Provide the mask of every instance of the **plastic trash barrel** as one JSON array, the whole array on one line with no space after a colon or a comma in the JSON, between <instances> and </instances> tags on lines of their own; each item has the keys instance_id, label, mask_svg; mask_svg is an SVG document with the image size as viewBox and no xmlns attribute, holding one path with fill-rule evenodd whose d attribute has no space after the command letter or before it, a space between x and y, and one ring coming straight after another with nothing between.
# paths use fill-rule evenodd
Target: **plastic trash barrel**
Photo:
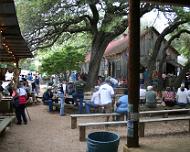
<instances>
[{"instance_id":1,"label":"plastic trash barrel","mask_svg":"<svg viewBox=\"0 0 190 152\"><path fill-rule=\"evenodd\" d=\"M114 133L110 132L93 132L88 135L87 142L87 152L117 152L118 150L119 143L120 139L120 136Z\"/></svg>"}]
</instances>

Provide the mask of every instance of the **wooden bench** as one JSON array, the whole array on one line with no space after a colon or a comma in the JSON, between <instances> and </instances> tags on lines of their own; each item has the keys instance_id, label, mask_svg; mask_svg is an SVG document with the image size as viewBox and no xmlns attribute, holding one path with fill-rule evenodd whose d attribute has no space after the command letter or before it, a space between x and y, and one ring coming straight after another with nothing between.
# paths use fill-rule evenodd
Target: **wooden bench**
<instances>
[{"instance_id":1,"label":"wooden bench","mask_svg":"<svg viewBox=\"0 0 190 152\"><path fill-rule=\"evenodd\" d=\"M124 92L125 89L126 91L126 88L114 88L115 95L116 94L123 94Z\"/></svg>"},{"instance_id":2,"label":"wooden bench","mask_svg":"<svg viewBox=\"0 0 190 152\"><path fill-rule=\"evenodd\" d=\"M94 113L94 114L92 113L90 114L74 114L70 115L71 117L71 129L73 129L77 128L77 118L80 117L98 117L105 116L103 117L116 116L118 115L123 116L117 113ZM168 114L174 112L189 112L190 110L190 109L186 109L185 108L181 109L177 109L165 110L147 111L142 111L139 113L141 116L146 115L150 115L150 116L154 114L164 114L164 117L168 117ZM124 120L124 117L121 117L121 120Z\"/></svg>"},{"instance_id":3,"label":"wooden bench","mask_svg":"<svg viewBox=\"0 0 190 152\"><path fill-rule=\"evenodd\" d=\"M187 112L189 112L190 110L190 109L182 108L184 109L177 109L163 110L159 110L151 111L153 110L149 111L142 111L141 110L140 115L147 115L147 114L151 116L151 115L156 114L164 114L164 117L168 117L168 114L171 113Z\"/></svg>"},{"instance_id":4,"label":"wooden bench","mask_svg":"<svg viewBox=\"0 0 190 152\"><path fill-rule=\"evenodd\" d=\"M79 141L85 141L86 133L86 127L95 126L100 126L113 125L111 126L116 125L127 125L127 121L114 121L110 122L100 122L86 123L80 123L79 126Z\"/></svg>"},{"instance_id":5,"label":"wooden bench","mask_svg":"<svg viewBox=\"0 0 190 152\"><path fill-rule=\"evenodd\" d=\"M7 127L11 125L11 124L15 118L15 116L0 116L0 134L4 133Z\"/></svg>"},{"instance_id":6,"label":"wooden bench","mask_svg":"<svg viewBox=\"0 0 190 152\"><path fill-rule=\"evenodd\" d=\"M140 120L139 127L139 135L140 137L144 137L145 123L157 122L174 121L185 120L189 120L189 133L190 131L190 116L186 116L182 117L178 117L166 118L158 118L148 119Z\"/></svg>"},{"instance_id":7,"label":"wooden bench","mask_svg":"<svg viewBox=\"0 0 190 152\"><path fill-rule=\"evenodd\" d=\"M115 113L92 113L88 114L72 114L70 115L71 119L71 129L73 129L77 128L77 118L82 117L107 117L114 116L118 116L121 114ZM123 117L122 119L124 119Z\"/></svg>"},{"instance_id":8,"label":"wooden bench","mask_svg":"<svg viewBox=\"0 0 190 152\"><path fill-rule=\"evenodd\" d=\"M92 122L88 123L81 123L77 126L79 126L79 140L81 141L85 141L86 133L86 127L97 126L114 125L127 125L127 121L114 121L112 122L96 122L90 123ZM189 120L189 133L190 131L190 116L185 116L183 117L164 118L160 118L148 119L140 120L139 123L139 135L140 137L144 137L145 123L157 122L174 121L185 120Z\"/></svg>"}]
</instances>

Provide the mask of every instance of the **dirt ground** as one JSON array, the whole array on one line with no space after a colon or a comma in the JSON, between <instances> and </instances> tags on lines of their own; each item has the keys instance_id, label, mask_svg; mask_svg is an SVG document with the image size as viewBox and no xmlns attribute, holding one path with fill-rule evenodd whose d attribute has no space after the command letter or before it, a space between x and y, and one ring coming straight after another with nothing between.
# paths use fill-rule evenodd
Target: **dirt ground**
<instances>
[{"instance_id":1,"label":"dirt ground","mask_svg":"<svg viewBox=\"0 0 190 152\"><path fill-rule=\"evenodd\" d=\"M70 116L67 110L66 116L59 116L58 112L48 113L48 107L39 103L38 105L34 105L27 108L29 112L30 116L32 120L26 125L19 125L13 124L0 139L0 152L86 152L87 142L79 142L79 129L70 129ZM157 123L147 124L145 131L145 137L140 138L140 145L143 145L138 150L140 152L147 148L152 152L157 151L167 152L171 151L173 152L177 151L184 152L190 152L190 135L188 132L188 128L189 126L187 121L178 121L180 122ZM91 132L103 130L106 130L118 133L121 137L119 148L118 152L122 152L127 139L126 131L126 127L110 127L106 128L102 127L103 128L88 128L86 135L87 135ZM98 118L92 119L82 118L78 121L83 122L97 121L104 120L104 118Z\"/></svg>"}]
</instances>

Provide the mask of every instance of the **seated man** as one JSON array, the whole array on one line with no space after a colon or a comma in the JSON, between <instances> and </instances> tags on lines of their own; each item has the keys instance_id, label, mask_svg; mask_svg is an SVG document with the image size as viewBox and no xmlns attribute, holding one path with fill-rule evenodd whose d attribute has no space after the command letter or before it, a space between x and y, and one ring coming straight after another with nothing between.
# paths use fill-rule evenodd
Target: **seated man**
<instances>
[{"instance_id":1,"label":"seated man","mask_svg":"<svg viewBox=\"0 0 190 152\"><path fill-rule=\"evenodd\" d=\"M121 114L125 114L126 115L126 119L127 119L128 107L128 91L126 88L124 91L124 95L120 97L117 103L116 104L116 108L115 112ZM118 120L119 120L119 117L115 118Z\"/></svg>"},{"instance_id":2,"label":"seated man","mask_svg":"<svg viewBox=\"0 0 190 152\"><path fill-rule=\"evenodd\" d=\"M145 89L143 84L141 84L140 87L140 104L144 104L145 102L146 89Z\"/></svg>"},{"instance_id":3,"label":"seated man","mask_svg":"<svg viewBox=\"0 0 190 152\"><path fill-rule=\"evenodd\" d=\"M184 86L183 84L178 90L176 96L177 105L178 105L183 108L187 106L186 105L188 104L188 94L187 90Z\"/></svg>"},{"instance_id":4,"label":"seated man","mask_svg":"<svg viewBox=\"0 0 190 152\"><path fill-rule=\"evenodd\" d=\"M53 96L52 87L50 86L48 86L48 89L44 92L42 100L44 104L50 105L49 106L49 112L52 112L53 110L53 100L52 102L53 98L52 100Z\"/></svg>"},{"instance_id":5,"label":"seated man","mask_svg":"<svg viewBox=\"0 0 190 152\"><path fill-rule=\"evenodd\" d=\"M100 87L96 86L92 95L91 100L90 102L85 102L85 105L86 113L90 113L90 108L92 107L96 108L100 106L101 105L100 100L100 94L98 92L99 88Z\"/></svg>"},{"instance_id":6,"label":"seated man","mask_svg":"<svg viewBox=\"0 0 190 152\"><path fill-rule=\"evenodd\" d=\"M157 104L156 103L156 92L154 91L152 86L148 86L147 89L146 96L145 94L146 106L149 108L156 108Z\"/></svg>"},{"instance_id":7,"label":"seated man","mask_svg":"<svg viewBox=\"0 0 190 152\"><path fill-rule=\"evenodd\" d=\"M109 80L105 80L105 81L100 87L98 92L100 95L100 101L102 106L104 106L104 109L106 113L111 113L113 110L112 106L113 107L112 97L114 96L114 89L113 89ZM107 117L106 121L110 120L109 119L109 117Z\"/></svg>"}]
</instances>

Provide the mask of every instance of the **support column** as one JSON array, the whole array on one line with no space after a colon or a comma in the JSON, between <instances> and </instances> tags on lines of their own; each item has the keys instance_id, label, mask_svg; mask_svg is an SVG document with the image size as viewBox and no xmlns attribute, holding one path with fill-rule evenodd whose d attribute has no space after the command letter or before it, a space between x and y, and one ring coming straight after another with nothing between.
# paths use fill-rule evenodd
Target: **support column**
<instances>
[{"instance_id":1,"label":"support column","mask_svg":"<svg viewBox=\"0 0 190 152\"><path fill-rule=\"evenodd\" d=\"M140 0L129 0L129 45L128 43L129 48L129 52L128 69L128 84L129 98L128 115L127 134L127 146L128 148L133 147L139 147L138 124L139 126L139 88L140 60Z\"/></svg>"}]
</instances>

